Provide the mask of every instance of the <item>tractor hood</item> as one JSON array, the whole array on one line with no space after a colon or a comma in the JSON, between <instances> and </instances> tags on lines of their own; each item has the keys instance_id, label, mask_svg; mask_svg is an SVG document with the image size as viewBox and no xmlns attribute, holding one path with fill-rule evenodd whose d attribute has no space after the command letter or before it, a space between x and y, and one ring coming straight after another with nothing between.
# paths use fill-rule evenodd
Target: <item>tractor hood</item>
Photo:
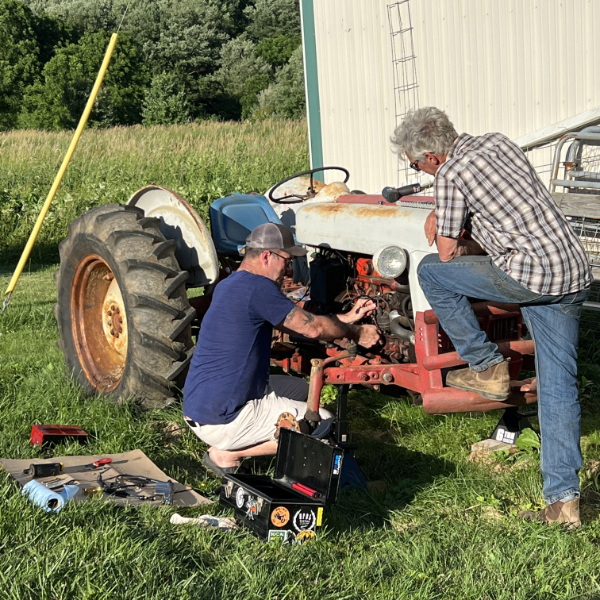
<instances>
[{"instance_id":1,"label":"tractor hood","mask_svg":"<svg viewBox=\"0 0 600 600\"><path fill-rule=\"evenodd\" d=\"M424 233L424 224L432 208L428 204L426 208L416 208L393 205L365 204L350 204L334 202L326 203L306 203L296 211L296 235L299 243L314 246L326 246L339 250L368 254L372 254L384 245L393 244L398 245L408 252L418 251L432 253Z\"/></svg>"},{"instance_id":2,"label":"tractor hood","mask_svg":"<svg viewBox=\"0 0 600 600\"><path fill-rule=\"evenodd\" d=\"M409 281L412 289L413 301L413 310L418 311L427 310L429 306L418 284L416 269L423 257L436 251L435 246L429 247L424 231L425 222L433 207L430 203L420 207L417 202L409 202L410 206L396 205L385 205L374 203L370 196L363 197L368 203L360 204L358 196L343 196L337 202L317 203L304 203L296 212L296 236L298 242L310 246L323 246L337 250L372 255L380 248L387 245L397 245L405 250L409 258ZM353 200L344 202L349 198Z\"/></svg>"}]
</instances>

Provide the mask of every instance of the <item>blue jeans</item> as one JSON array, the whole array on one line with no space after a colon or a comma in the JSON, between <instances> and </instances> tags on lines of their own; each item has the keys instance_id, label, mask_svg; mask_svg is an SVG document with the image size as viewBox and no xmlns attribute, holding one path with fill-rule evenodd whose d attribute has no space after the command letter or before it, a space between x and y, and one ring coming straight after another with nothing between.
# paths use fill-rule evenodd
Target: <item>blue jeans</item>
<instances>
[{"instance_id":1,"label":"blue jeans","mask_svg":"<svg viewBox=\"0 0 600 600\"><path fill-rule=\"evenodd\" d=\"M538 413L541 432L541 469L544 482L543 493L547 504L579 495L579 483L578 472L581 466L580 433L580 419L581 413L576 382L579 323L582 305L589 295L589 289L562 296L541 295L530 291L496 266L488 256L462 256L443 263L435 253L424 258L418 268L419 282L442 327L453 343L460 357L467 362L473 371L482 371L504 360L496 344L490 341L482 330L467 297L497 302L518 303L535 345L535 360L537 376Z\"/></svg>"}]
</instances>

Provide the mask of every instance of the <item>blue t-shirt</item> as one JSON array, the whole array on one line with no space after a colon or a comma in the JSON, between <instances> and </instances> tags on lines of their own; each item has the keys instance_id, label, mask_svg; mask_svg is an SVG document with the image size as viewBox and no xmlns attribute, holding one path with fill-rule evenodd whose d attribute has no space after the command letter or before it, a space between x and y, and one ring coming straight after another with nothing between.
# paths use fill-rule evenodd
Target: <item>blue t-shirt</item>
<instances>
[{"instance_id":1,"label":"blue t-shirt","mask_svg":"<svg viewBox=\"0 0 600 600\"><path fill-rule=\"evenodd\" d=\"M244 271L236 271L217 285L210 307L203 319L197 344L185 384L183 405L184 415L201 424L225 424L234 420L247 401L263 397L268 379L273 326L281 323L296 304L284 296L273 280Z\"/></svg>"}]
</instances>

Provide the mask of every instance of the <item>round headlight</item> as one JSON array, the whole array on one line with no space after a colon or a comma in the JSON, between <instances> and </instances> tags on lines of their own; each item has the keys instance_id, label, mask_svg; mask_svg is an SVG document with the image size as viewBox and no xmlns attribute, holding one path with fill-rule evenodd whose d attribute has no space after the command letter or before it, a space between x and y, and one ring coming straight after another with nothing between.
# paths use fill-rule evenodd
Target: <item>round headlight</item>
<instances>
[{"instance_id":1,"label":"round headlight","mask_svg":"<svg viewBox=\"0 0 600 600\"><path fill-rule=\"evenodd\" d=\"M373 262L376 270L385 278L395 278L402 274L406 268L407 264L407 256L405 251L401 247L390 245L379 249L374 255Z\"/></svg>"}]
</instances>

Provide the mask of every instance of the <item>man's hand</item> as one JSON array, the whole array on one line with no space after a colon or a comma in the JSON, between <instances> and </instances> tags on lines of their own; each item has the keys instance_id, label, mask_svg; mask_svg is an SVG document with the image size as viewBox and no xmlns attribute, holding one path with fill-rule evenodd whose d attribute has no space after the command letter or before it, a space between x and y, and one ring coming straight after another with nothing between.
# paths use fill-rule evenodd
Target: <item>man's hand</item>
<instances>
[{"instance_id":1,"label":"man's hand","mask_svg":"<svg viewBox=\"0 0 600 600\"><path fill-rule=\"evenodd\" d=\"M377 328L373 325L357 325L342 322L335 316L318 316L307 312L298 306L295 306L279 326L280 330L297 333L313 339L318 339L326 341L331 341L340 338L346 338L357 341L361 346L370 347L376 344L380 338Z\"/></svg>"},{"instance_id":2,"label":"man's hand","mask_svg":"<svg viewBox=\"0 0 600 600\"><path fill-rule=\"evenodd\" d=\"M537 382L536 378L529 378L531 379L524 380L524 385L521 386L520 391L523 392L537 392Z\"/></svg>"},{"instance_id":3,"label":"man's hand","mask_svg":"<svg viewBox=\"0 0 600 600\"><path fill-rule=\"evenodd\" d=\"M367 298L359 298L354 305L351 310L347 313L336 315L339 321L350 324L358 321L364 317L370 315L377 305L371 300Z\"/></svg>"},{"instance_id":4,"label":"man's hand","mask_svg":"<svg viewBox=\"0 0 600 600\"><path fill-rule=\"evenodd\" d=\"M425 223L425 234L428 240L429 246L432 246L436 239L436 234L437 230L435 210L433 210L428 216Z\"/></svg>"},{"instance_id":5,"label":"man's hand","mask_svg":"<svg viewBox=\"0 0 600 600\"><path fill-rule=\"evenodd\" d=\"M376 326L372 325L361 325L359 327L358 344L366 348L370 348L380 342L381 337L379 332Z\"/></svg>"}]
</instances>

